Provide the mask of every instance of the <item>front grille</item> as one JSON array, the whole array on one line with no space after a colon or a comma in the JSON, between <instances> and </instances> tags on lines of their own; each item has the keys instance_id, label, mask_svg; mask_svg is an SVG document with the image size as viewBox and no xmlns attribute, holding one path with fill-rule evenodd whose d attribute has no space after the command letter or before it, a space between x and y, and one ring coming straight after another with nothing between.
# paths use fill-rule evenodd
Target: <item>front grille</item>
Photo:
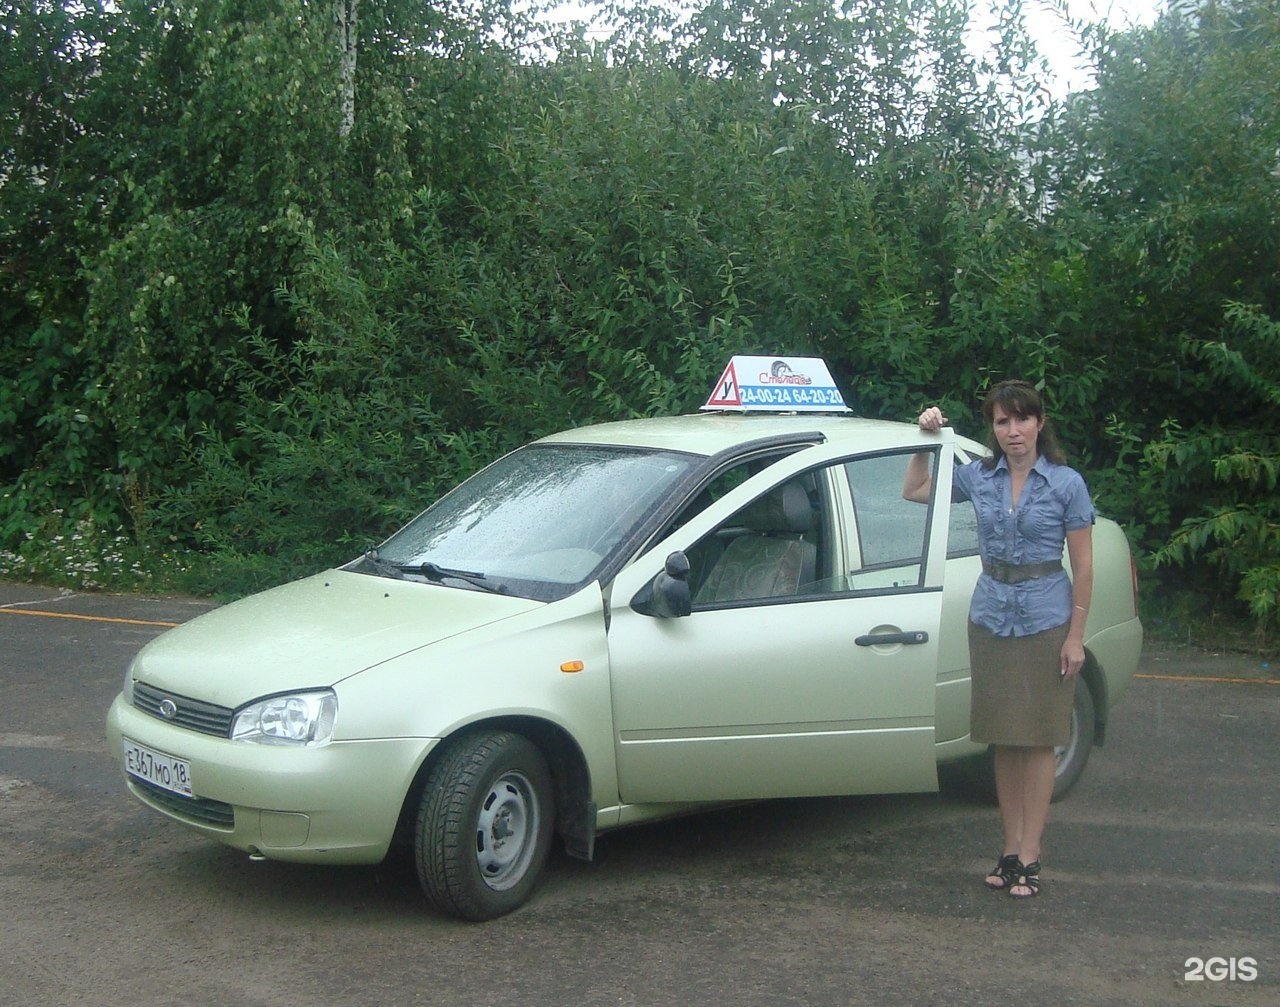
<instances>
[{"instance_id":1,"label":"front grille","mask_svg":"<svg viewBox=\"0 0 1280 1007\"><path fill-rule=\"evenodd\" d=\"M135 707L159 719L196 732L219 737L229 737L233 711L229 709L161 690L135 681L133 702ZM171 717L165 717L161 712L161 705L167 700L173 703L177 712Z\"/></svg>"},{"instance_id":2,"label":"front grille","mask_svg":"<svg viewBox=\"0 0 1280 1007\"><path fill-rule=\"evenodd\" d=\"M131 777L130 782L147 802L196 823L219 828L230 829L234 828L234 812L232 806L223 802L201 798L190 798L165 790L139 778Z\"/></svg>"}]
</instances>

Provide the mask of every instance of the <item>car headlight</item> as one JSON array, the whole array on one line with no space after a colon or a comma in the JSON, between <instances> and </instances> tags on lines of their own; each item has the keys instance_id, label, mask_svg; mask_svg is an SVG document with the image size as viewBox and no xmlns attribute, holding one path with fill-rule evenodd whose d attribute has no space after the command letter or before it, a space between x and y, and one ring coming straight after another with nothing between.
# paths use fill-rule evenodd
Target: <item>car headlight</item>
<instances>
[{"instance_id":1,"label":"car headlight","mask_svg":"<svg viewBox=\"0 0 1280 1007\"><path fill-rule=\"evenodd\" d=\"M274 696L249 704L234 715L230 735L232 740L264 744L291 745L314 747L328 744L333 738L337 712L337 696L332 690L320 691Z\"/></svg>"}]
</instances>

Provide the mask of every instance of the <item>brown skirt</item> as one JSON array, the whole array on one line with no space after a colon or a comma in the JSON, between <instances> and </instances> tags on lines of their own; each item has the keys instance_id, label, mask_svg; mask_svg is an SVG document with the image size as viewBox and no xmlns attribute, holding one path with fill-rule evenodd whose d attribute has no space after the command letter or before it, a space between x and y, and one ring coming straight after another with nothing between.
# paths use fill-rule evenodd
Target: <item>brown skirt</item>
<instances>
[{"instance_id":1,"label":"brown skirt","mask_svg":"<svg viewBox=\"0 0 1280 1007\"><path fill-rule=\"evenodd\" d=\"M1075 682L1063 682L1060 673L1060 655L1070 624L1029 636L1000 637L970 621L969 634L971 670L971 740L983 744L1036 747L1065 745L1069 739Z\"/></svg>"}]
</instances>

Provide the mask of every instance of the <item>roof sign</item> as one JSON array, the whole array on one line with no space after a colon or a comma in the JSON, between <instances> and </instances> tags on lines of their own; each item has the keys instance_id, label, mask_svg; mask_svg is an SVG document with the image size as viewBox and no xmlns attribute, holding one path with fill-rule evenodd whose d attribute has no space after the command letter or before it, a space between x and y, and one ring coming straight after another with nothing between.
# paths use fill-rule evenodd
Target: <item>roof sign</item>
<instances>
[{"instance_id":1,"label":"roof sign","mask_svg":"<svg viewBox=\"0 0 1280 1007\"><path fill-rule=\"evenodd\" d=\"M733 356L702 410L790 412L849 412L822 358L758 356Z\"/></svg>"}]
</instances>

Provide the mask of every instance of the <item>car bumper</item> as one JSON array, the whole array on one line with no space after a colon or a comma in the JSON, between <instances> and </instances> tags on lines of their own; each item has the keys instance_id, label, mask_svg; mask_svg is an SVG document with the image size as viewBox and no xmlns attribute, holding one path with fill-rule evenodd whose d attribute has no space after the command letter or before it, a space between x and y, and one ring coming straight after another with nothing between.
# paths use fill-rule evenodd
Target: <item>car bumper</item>
<instances>
[{"instance_id":1,"label":"car bumper","mask_svg":"<svg viewBox=\"0 0 1280 1007\"><path fill-rule=\"evenodd\" d=\"M146 805L202 835L254 855L297 862L343 864L377 863L389 848L402 805L415 774L436 740L416 738L334 742L324 747L295 749L236 742L175 727L133 708L119 695L108 713L107 734L111 755L123 767L123 737L150 749L189 762L194 799L170 793L125 773L128 790Z\"/></svg>"}]
</instances>

